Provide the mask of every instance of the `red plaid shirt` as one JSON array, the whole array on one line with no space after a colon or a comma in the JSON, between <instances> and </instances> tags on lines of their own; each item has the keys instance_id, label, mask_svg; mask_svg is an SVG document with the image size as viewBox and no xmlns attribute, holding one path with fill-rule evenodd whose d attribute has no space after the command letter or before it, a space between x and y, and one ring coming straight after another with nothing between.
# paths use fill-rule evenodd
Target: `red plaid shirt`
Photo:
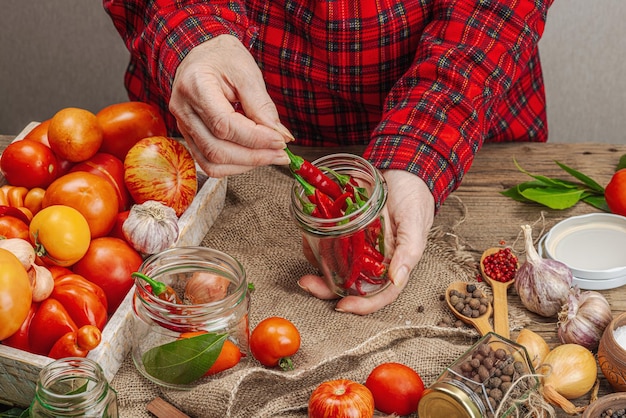
<instances>
[{"instance_id":1,"label":"red plaid shirt","mask_svg":"<svg viewBox=\"0 0 626 418\"><path fill-rule=\"evenodd\" d=\"M163 110L173 135L176 124L167 110L173 78L178 65L192 47L220 34L233 34L250 48L264 75L268 92L275 102L283 122L302 145L331 146L351 144L369 144L364 156L381 169L405 169L423 178L432 190L438 207L460 183L484 141L545 141L547 137L544 90L537 45L544 27L550 0L204 0L103 0L104 5L132 54L125 80L130 99L155 103Z\"/></svg>"}]
</instances>

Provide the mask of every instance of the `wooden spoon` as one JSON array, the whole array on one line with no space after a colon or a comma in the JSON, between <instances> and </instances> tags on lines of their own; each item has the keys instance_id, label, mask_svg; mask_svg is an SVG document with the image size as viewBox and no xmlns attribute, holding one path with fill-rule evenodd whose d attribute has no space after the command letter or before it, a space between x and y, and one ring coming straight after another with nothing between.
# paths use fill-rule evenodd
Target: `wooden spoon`
<instances>
[{"instance_id":1,"label":"wooden spoon","mask_svg":"<svg viewBox=\"0 0 626 418\"><path fill-rule=\"evenodd\" d=\"M492 247L484 251L480 260L480 269L483 279L491 286L493 294L494 324L494 331L501 336L508 339L510 338L510 330L508 314L508 303L507 294L509 286L513 284L515 280L513 279L506 282L502 282L487 275L484 268L484 263L485 258L503 249L500 248ZM518 262L517 268L519 268L519 264Z\"/></svg>"},{"instance_id":2,"label":"wooden spoon","mask_svg":"<svg viewBox=\"0 0 626 418\"><path fill-rule=\"evenodd\" d=\"M446 302L454 315L465 323L472 326L477 329L481 336L483 336L490 332L494 332L489 320L492 313L492 308L491 303L488 304L486 313L476 318L466 316L456 310L450 301L450 290L456 290L464 294L467 293L466 288L468 284L467 282L458 281L450 284L446 290L445 297Z\"/></svg>"}]
</instances>

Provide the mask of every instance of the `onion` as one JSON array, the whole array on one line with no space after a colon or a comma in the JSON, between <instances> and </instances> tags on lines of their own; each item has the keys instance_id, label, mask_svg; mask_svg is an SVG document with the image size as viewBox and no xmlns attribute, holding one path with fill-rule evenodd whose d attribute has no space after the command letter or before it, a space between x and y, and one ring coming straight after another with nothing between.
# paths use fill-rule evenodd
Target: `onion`
<instances>
[{"instance_id":1,"label":"onion","mask_svg":"<svg viewBox=\"0 0 626 418\"><path fill-rule=\"evenodd\" d=\"M583 346L591 350L597 349L604 330L609 324L613 318L610 305L603 295L594 291L586 291L581 293L577 286L570 293L568 299L568 303L564 305L558 316L558 336L562 343L575 343Z\"/></svg>"},{"instance_id":2,"label":"onion","mask_svg":"<svg viewBox=\"0 0 626 418\"><path fill-rule=\"evenodd\" d=\"M542 364L550 349L546 341L538 334L528 329L525 328L520 331L516 340L517 343L525 348L528 354L534 368L537 369Z\"/></svg>"},{"instance_id":3,"label":"onion","mask_svg":"<svg viewBox=\"0 0 626 418\"><path fill-rule=\"evenodd\" d=\"M201 271L192 273L194 274L189 280L186 285L184 294L184 298L192 304L198 304L209 303L224 299L228 294L228 288L231 283L231 281L224 277L212 273Z\"/></svg>"},{"instance_id":4,"label":"onion","mask_svg":"<svg viewBox=\"0 0 626 418\"><path fill-rule=\"evenodd\" d=\"M583 412L585 408L576 406L568 400L579 398L590 391L597 379L597 367L594 355L586 348L577 344L562 344L551 350L545 358L540 372L544 375L542 379L542 388L544 399L548 402L561 408L570 415L575 415Z\"/></svg>"},{"instance_id":5,"label":"onion","mask_svg":"<svg viewBox=\"0 0 626 418\"><path fill-rule=\"evenodd\" d=\"M531 226L527 225L522 226L525 238L526 259L516 274L514 285L523 305L531 311L545 317L553 317L557 315L563 305L567 302L568 294L573 282L573 276L570 269L564 264L559 261L540 257L533 245Z\"/></svg>"}]
</instances>

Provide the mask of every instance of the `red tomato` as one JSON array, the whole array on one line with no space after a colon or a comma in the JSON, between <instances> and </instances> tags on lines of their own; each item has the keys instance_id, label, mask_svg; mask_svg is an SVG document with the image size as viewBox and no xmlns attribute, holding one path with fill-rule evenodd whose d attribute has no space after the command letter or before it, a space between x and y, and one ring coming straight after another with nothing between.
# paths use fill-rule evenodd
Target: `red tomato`
<instances>
[{"instance_id":1,"label":"red tomato","mask_svg":"<svg viewBox=\"0 0 626 418\"><path fill-rule=\"evenodd\" d=\"M616 171L605 188L605 198L608 206L612 213L626 216L626 168Z\"/></svg>"},{"instance_id":2,"label":"red tomato","mask_svg":"<svg viewBox=\"0 0 626 418\"><path fill-rule=\"evenodd\" d=\"M269 367L279 366L284 369L292 369L293 365L291 361L290 356L294 355L300 348L301 340L299 332L295 325L287 319L279 317L269 317L260 322L251 333L250 340L250 350L254 357L263 365Z\"/></svg>"},{"instance_id":3,"label":"red tomato","mask_svg":"<svg viewBox=\"0 0 626 418\"><path fill-rule=\"evenodd\" d=\"M197 192L197 174L194 160L185 146L180 142L170 138L160 136L141 139L129 151L124 161L125 175L125 183L134 201L140 204L150 200L158 201L175 209L177 216L181 216L184 211L190 206Z\"/></svg>"},{"instance_id":4,"label":"red tomato","mask_svg":"<svg viewBox=\"0 0 626 418\"><path fill-rule=\"evenodd\" d=\"M72 207L79 211L87 220L91 234L91 239L107 235L111 230L115 222L115 218L118 212L119 205L116 191L108 181L98 175L87 172L78 171L69 173L56 179L46 190L42 203L43 208L54 205L63 205Z\"/></svg>"},{"instance_id":5,"label":"red tomato","mask_svg":"<svg viewBox=\"0 0 626 418\"><path fill-rule=\"evenodd\" d=\"M381 364L372 370L365 383L368 389L372 392L375 402L375 406L377 410L386 414L394 414L402 416L411 414L417 411L418 405L424 390L424 384L419 374L411 368L405 365L398 363L391 362Z\"/></svg>"},{"instance_id":6,"label":"red tomato","mask_svg":"<svg viewBox=\"0 0 626 418\"><path fill-rule=\"evenodd\" d=\"M27 317L32 303L32 292L27 271L16 256L8 250L0 248L0 264L2 267L0 270L0 341L9 337L19 330L22 324Z\"/></svg>"},{"instance_id":7,"label":"red tomato","mask_svg":"<svg viewBox=\"0 0 626 418\"><path fill-rule=\"evenodd\" d=\"M24 136L24 139L28 139L36 141L41 143L49 147L48 134L48 128L50 123L50 119L46 119L48 120L43 121L37 125L30 131Z\"/></svg>"},{"instance_id":8,"label":"red tomato","mask_svg":"<svg viewBox=\"0 0 626 418\"><path fill-rule=\"evenodd\" d=\"M312 393L309 399L308 408L308 418L371 418L374 414L374 399L369 389L364 385L354 381L346 379L339 379L322 382Z\"/></svg>"},{"instance_id":9,"label":"red tomato","mask_svg":"<svg viewBox=\"0 0 626 418\"><path fill-rule=\"evenodd\" d=\"M51 118L48 130L48 140L51 148L60 158L68 160L72 162L78 162L86 160L97 153L102 143L103 137L102 130L94 113L84 109L70 107L62 109Z\"/></svg>"},{"instance_id":10,"label":"red tomato","mask_svg":"<svg viewBox=\"0 0 626 418\"><path fill-rule=\"evenodd\" d=\"M123 225L125 221L128 217L130 213L130 210L125 210L127 211L119 212L116 216L115 224L109 234L109 236L119 238L124 240L128 242L125 237L123 231Z\"/></svg>"},{"instance_id":11,"label":"red tomato","mask_svg":"<svg viewBox=\"0 0 626 418\"><path fill-rule=\"evenodd\" d=\"M57 178L59 174L59 164L55 155L51 149L43 144L32 140L24 139L10 143L0 157L0 167L8 183L14 186L20 186L28 188L39 187L45 188Z\"/></svg>"},{"instance_id":12,"label":"red tomato","mask_svg":"<svg viewBox=\"0 0 626 418\"><path fill-rule=\"evenodd\" d=\"M109 314L113 314L135 282L131 275L132 273L138 271L143 260L139 253L122 239L111 237L102 237L92 240L87 253L72 267L73 271L101 287L107 296Z\"/></svg>"},{"instance_id":13,"label":"red tomato","mask_svg":"<svg viewBox=\"0 0 626 418\"><path fill-rule=\"evenodd\" d=\"M12 216L0 216L0 238L19 238L29 240L29 228L27 224L20 219Z\"/></svg>"},{"instance_id":14,"label":"red tomato","mask_svg":"<svg viewBox=\"0 0 626 418\"><path fill-rule=\"evenodd\" d=\"M124 211L128 209L130 204L130 195L124 182L124 164L120 159L110 154L104 153L98 153L89 159L74 165L69 172L82 171L89 172L97 175L107 180L114 188L117 194L119 206L117 211Z\"/></svg>"},{"instance_id":15,"label":"red tomato","mask_svg":"<svg viewBox=\"0 0 626 418\"><path fill-rule=\"evenodd\" d=\"M29 238L31 242L38 250L38 254L44 263L67 267L79 260L88 251L90 240L89 226L83 215L77 210L71 207L62 205L54 205L42 209L34 216L29 225Z\"/></svg>"},{"instance_id":16,"label":"red tomato","mask_svg":"<svg viewBox=\"0 0 626 418\"><path fill-rule=\"evenodd\" d=\"M167 136L167 131L165 123L157 108L149 104L141 102L124 102L108 106L99 111L96 115L99 123L103 131L103 141L99 152L109 153L124 161L127 153L134 144L141 139L154 136Z\"/></svg>"}]
</instances>

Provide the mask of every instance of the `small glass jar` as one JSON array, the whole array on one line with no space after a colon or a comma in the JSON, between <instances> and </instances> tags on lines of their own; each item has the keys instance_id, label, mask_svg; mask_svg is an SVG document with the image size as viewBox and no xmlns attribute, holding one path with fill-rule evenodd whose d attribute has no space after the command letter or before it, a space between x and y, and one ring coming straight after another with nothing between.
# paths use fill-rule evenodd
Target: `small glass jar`
<instances>
[{"instance_id":1,"label":"small glass jar","mask_svg":"<svg viewBox=\"0 0 626 418\"><path fill-rule=\"evenodd\" d=\"M524 408L524 401L538 385L538 379L526 350L523 346L490 332L485 335L443 372L434 383L425 390L418 406L418 415L422 418L431 418L444 416L448 418L483 418L506 417Z\"/></svg>"},{"instance_id":2,"label":"small glass jar","mask_svg":"<svg viewBox=\"0 0 626 418\"><path fill-rule=\"evenodd\" d=\"M108 383L100 366L92 360L85 358L70 357L56 360L42 368L36 386L34 399L30 407L30 417L36 418L53 417L96 418L118 418L117 396L116 392Z\"/></svg>"},{"instance_id":3,"label":"small glass jar","mask_svg":"<svg viewBox=\"0 0 626 418\"><path fill-rule=\"evenodd\" d=\"M173 389L191 389L205 378L209 378L205 374L219 352L211 354L211 347L227 339L237 345L244 356L249 352L249 328L248 317L250 302L247 279L243 266L234 258L220 251L204 247L175 247L148 257L140 267L139 272L170 287L179 298L177 302L154 296L150 284L136 276L133 303L133 342L131 352L134 363L139 372L153 382ZM190 337L195 337L196 343L190 341ZM246 360L243 356L241 364Z\"/></svg>"},{"instance_id":4,"label":"small glass jar","mask_svg":"<svg viewBox=\"0 0 626 418\"><path fill-rule=\"evenodd\" d=\"M348 191L354 186L364 192L363 199L350 198L355 202L360 201L356 210L343 212L343 216L331 219L323 218L310 213L306 209L307 198L304 187L296 180L292 189L290 210L293 218L303 233L304 245L308 246L329 288L339 296L355 295L362 296L370 296L384 290L390 283L387 272L393 248L393 239L386 208L387 194L387 185L380 171L363 158L352 154L341 153L326 156L311 162ZM336 174L350 177L352 186L347 187L338 180Z\"/></svg>"}]
</instances>

